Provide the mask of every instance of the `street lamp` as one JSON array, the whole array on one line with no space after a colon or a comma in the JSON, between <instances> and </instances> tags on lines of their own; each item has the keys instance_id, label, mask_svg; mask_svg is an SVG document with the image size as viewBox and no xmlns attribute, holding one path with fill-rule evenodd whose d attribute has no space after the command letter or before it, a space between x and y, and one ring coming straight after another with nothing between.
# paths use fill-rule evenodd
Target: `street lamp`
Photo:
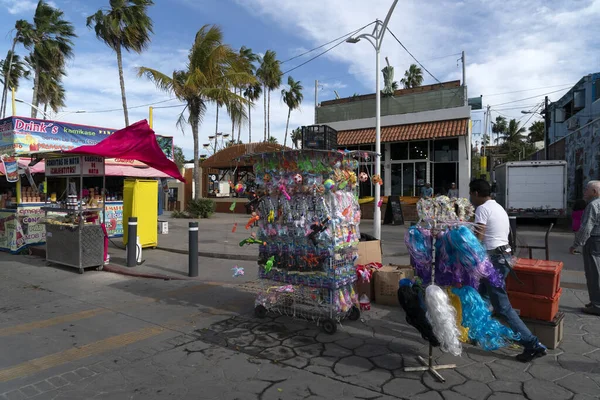
<instances>
[{"instance_id":1,"label":"street lamp","mask_svg":"<svg viewBox=\"0 0 600 400\"><path fill-rule=\"evenodd\" d=\"M375 22L375 26L371 34L362 34L355 37L351 37L346 40L347 43L357 43L363 38L370 42L374 47L376 55L376 87L375 91L376 97L376 118L375 169L375 174L381 176L381 112L380 73L380 53L382 41L390 19L398 0L394 0L383 23L378 18ZM380 184L375 184L374 213L374 217L373 236L377 239L381 239L381 211L379 203L380 201Z\"/></svg>"}]
</instances>

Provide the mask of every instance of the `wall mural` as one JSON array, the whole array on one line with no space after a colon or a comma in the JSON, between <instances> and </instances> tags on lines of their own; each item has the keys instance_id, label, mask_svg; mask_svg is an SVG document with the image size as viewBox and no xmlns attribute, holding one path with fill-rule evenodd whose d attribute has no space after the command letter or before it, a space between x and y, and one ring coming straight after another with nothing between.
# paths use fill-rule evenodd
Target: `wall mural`
<instances>
[{"instance_id":1,"label":"wall mural","mask_svg":"<svg viewBox=\"0 0 600 400\"><path fill-rule=\"evenodd\" d=\"M600 121L597 121L566 137L566 149L567 173L568 201L575 201L576 190L575 185L576 183L575 178L577 169L581 168L583 173L583 182L586 183L590 180L600 179Z\"/></svg>"}]
</instances>

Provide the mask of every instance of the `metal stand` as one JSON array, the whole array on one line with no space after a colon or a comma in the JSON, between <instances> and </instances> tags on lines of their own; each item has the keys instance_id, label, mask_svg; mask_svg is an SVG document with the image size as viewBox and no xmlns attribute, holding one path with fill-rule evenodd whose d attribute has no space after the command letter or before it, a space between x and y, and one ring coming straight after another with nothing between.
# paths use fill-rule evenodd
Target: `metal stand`
<instances>
[{"instance_id":1,"label":"metal stand","mask_svg":"<svg viewBox=\"0 0 600 400\"><path fill-rule=\"evenodd\" d=\"M438 365L434 365L433 352L433 347L430 342L429 347L429 351L428 360L425 360L422 356L417 356L417 360L422 364L422 366L414 367L405 367L404 370L406 372L429 371L433 376L441 382L446 382L442 375L437 372L437 370L450 369L456 368L456 364ZM432 257L431 280L431 284L435 284L435 247L433 242L432 245ZM435 234L434 232L435 226L432 230L432 241L434 240Z\"/></svg>"}]
</instances>

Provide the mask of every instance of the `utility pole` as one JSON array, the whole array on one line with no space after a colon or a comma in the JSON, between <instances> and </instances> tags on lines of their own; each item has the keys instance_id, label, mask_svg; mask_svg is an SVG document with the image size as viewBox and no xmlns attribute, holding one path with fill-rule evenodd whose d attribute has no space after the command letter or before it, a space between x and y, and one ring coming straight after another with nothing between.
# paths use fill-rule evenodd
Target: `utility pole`
<instances>
[{"instance_id":1,"label":"utility pole","mask_svg":"<svg viewBox=\"0 0 600 400\"><path fill-rule=\"evenodd\" d=\"M314 119L314 123L317 124L317 117L318 99L318 80L315 80L315 108Z\"/></svg>"},{"instance_id":2,"label":"utility pole","mask_svg":"<svg viewBox=\"0 0 600 400\"><path fill-rule=\"evenodd\" d=\"M544 159L547 160L549 159L548 148L550 143L549 142L549 133L550 117L548 107L549 103L548 96L545 96L544 107Z\"/></svg>"},{"instance_id":3,"label":"utility pole","mask_svg":"<svg viewBox=\"0 0 600 400\"><path fill-rule=\"evenodd\" d=\"M462 65L462 73L463 85L465 88L465 93L464 104L465 106L468 105L468 100L466 80L466 66L465 55L465 51L462 51L462 57L461 55Z\"/></svg>"}]
</instances>

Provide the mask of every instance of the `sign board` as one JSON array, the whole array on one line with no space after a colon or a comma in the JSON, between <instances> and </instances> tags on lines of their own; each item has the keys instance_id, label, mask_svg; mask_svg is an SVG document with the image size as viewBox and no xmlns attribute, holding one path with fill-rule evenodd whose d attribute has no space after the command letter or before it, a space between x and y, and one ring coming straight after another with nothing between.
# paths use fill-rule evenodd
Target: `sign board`
<instances>
[{"instance_id":1,"label":"sign board","mask_svg":"<svg viewBox=\"0 0 600 400\"><path fill-rule=\"evenodd\" d=\"M104 175L104 161L102 157L92 156L68 156L70 157L50 158L45 160L45 170L46 176L78 176L82 174L85 176L100 176Z\"/></svg>"},{"instance_id":2,"label":"sign board","mask_svg":"<svg viewBox=\"0 0 600 400\"><path fill-rule=\"evenodd\" d=\"M104 175L104 160L102 157L92 156L82 156L83 161L82 162L82 166L83 175L90 176L100 176Z\"/></svg>"},{"instance_id":3,"label":"sign board","mask_svg":"<svg viewBox=\"0 0 600 400\"><path fill-rule=\"evenodd\" d=\"M18 117L10 117L0 120L0 154L18 155L34 152L68 150L84 145L95 145L116 131L115 129L97 127L66 123L62 122ZM168 158L173 160L173 137L155 135L158 144Z\"/></svg>"},{"instance_id":4,"label":"sign board","mask_svg":"<svg viewBox=\"0 0 600 400\"><path fill-rule=\"evenodd\" d=\"M401 206L400 197L398 196L389 196L388 199L384 219L384 224L403 225L404 223L403 211Z\"/></svg>"}]
</instances>

